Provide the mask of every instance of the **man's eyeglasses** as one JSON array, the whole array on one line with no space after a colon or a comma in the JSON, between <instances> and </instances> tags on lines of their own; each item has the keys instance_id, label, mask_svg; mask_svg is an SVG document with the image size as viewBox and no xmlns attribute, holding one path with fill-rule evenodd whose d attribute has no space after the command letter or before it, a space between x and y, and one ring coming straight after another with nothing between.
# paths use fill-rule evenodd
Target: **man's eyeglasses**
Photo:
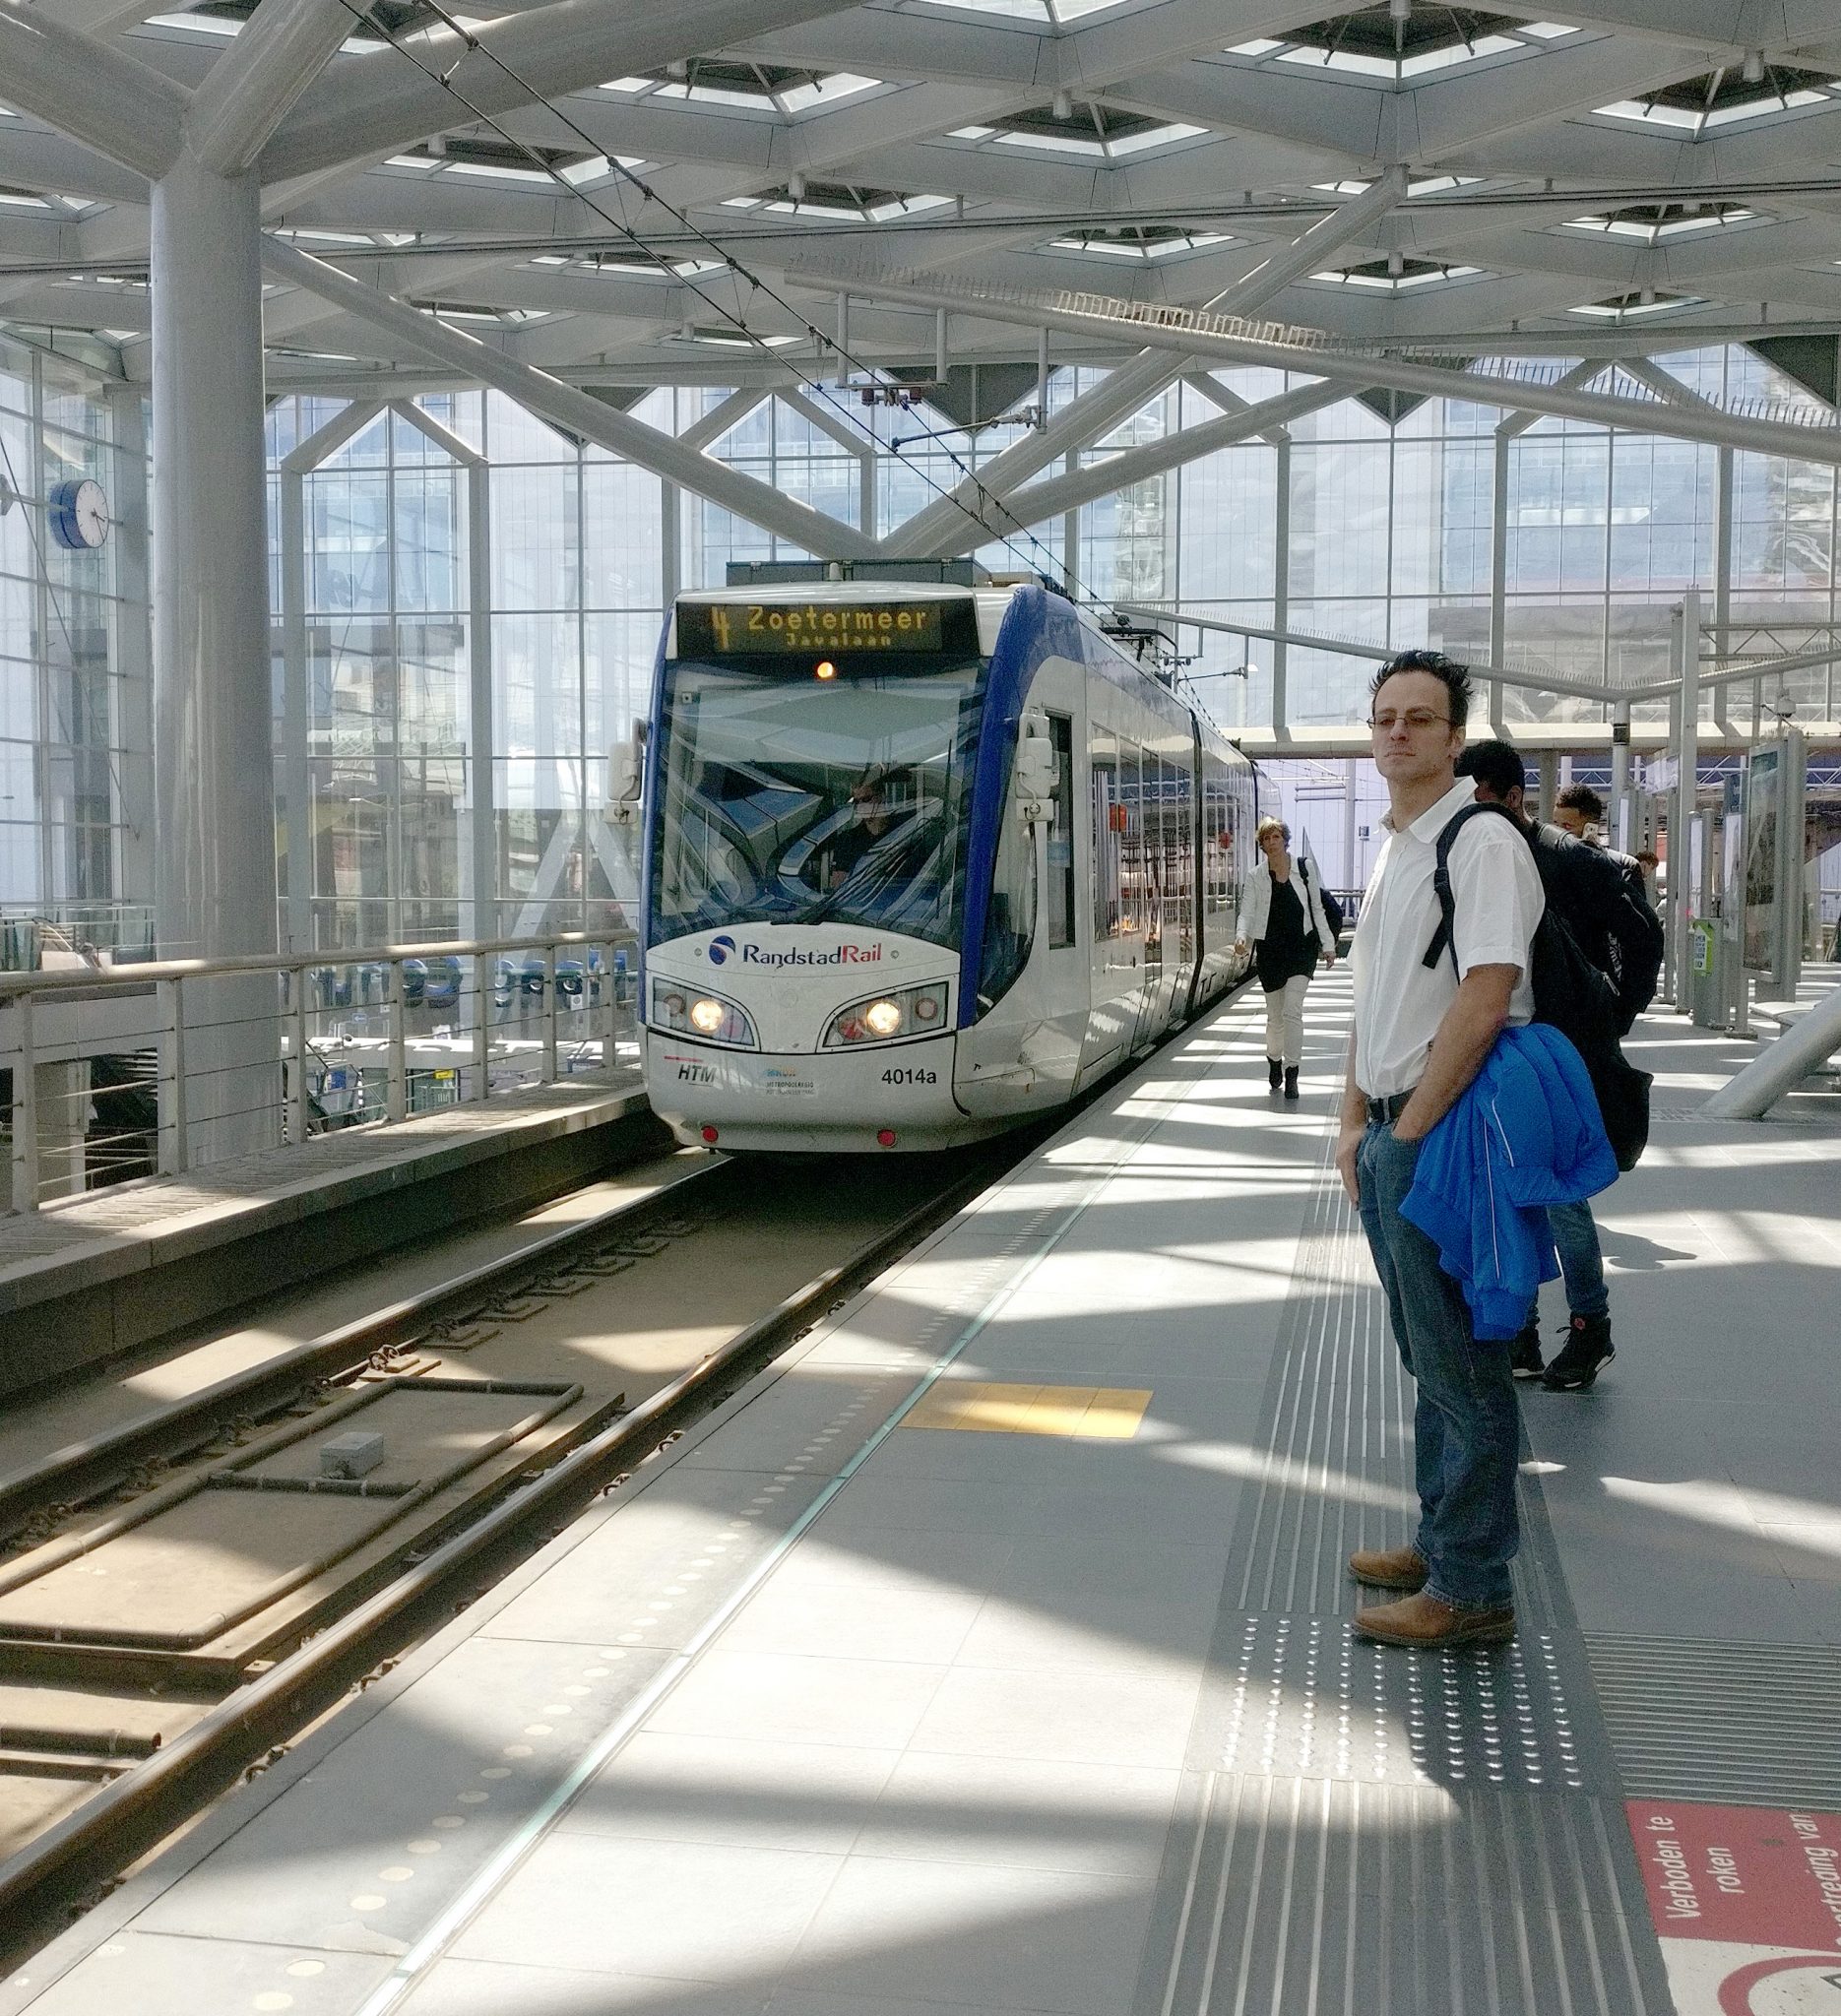
<instances>
[{"instance_id":1,"label":"man's eyeglasses","mask_svg":"<svg viewBox=\"0 0 1841 2016\"><path fill-rule=\"evenodd\" d=\"M1449 725L1450 717L1422 709L1413 709L1402 714L1389 711L1369 717L1367 724L1373 732L1389 732L1402 724L1411 731L1416 733L1425 731L1435 725Z\"/></svg>"}]
</instances>

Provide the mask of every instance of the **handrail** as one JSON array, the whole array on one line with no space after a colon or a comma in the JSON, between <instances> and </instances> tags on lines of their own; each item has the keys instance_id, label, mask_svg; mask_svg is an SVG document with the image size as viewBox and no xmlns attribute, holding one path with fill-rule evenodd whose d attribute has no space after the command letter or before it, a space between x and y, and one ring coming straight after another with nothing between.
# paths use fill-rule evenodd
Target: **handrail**
<instances>
[{"instance_id":1,"label":"handrail","mask_svg":"<svg viewBox=\"0 0 1841 2016\"><path fill-rule=\"evenodd\" d=\"M410 1114L418 1071L450 1089L445 1102L482 1102L505 1081L494 1063L534 1062L539 1082L551 1083L598 1047L603 1065L613 1066L624 1030L633 1031L633 991L626 954L639 940L625 924L617 928L164 961L0 974L0 1057L11 1070L9 1202L14 1213L39 1209L43 1161L51 1156L54 1195L88 1183L90 1083L39 1086L39 1064L69 1064L69 1032L58 1034L58 1053L46 1059L38 1016L54 1001L149 999L156 1004L138 1046L156 1051L154 1118L129 1130L158 1144L136 1150L161 1176L286 1141L296 1148L327 1126L399 1123ZM324 1050L329 1020L339 1059L335 1109L318 1105L333 1069ZM410 1012L448 1015L426 1035L411 1036ZM412 1045L447 1044L433 1063L412 1054ZM384 1100L377 1105L364 1081L381 1076ZM383 976L382 998L373 1000L373 974Z\"/></svg>"},{"instance_id":2,"label":"handrail","mask_svg":"<svg viewBox=\"0 0 1841 2016\"><path fill-rule=\"evenodd\" d=\"M628 927L598 932L533 933L513 937L450 941L372 948L334 948L305 953L257 954L0 974L0 1001L30 993L97 988L115 982L136 988L154 981L372 965L444 957L473 957L508 951L551 951L573 946L620 948L638 943L637 934Z\"/></svg>"}]
</instances>

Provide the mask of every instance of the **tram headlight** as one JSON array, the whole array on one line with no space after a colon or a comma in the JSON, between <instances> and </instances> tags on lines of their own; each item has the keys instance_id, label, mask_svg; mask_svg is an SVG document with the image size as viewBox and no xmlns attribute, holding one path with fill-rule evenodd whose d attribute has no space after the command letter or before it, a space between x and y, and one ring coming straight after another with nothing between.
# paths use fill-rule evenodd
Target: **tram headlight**
<instances>
[{"instance_id":1,"label":"tram headlight","mask_svg":"<svg viewBox=\"0 0 1841 2016\"><path fill-rule=\"evenodd\" d=\"M736 1047L758 1048L758 1038L750 1017L738 1006L718 995L704 993L693 987L654 976L651 988L651 1022L656 1028Z\"/></svg>"},{"instance_id":2,"label":"tram headlight","mask_svg":"<svg viewBox=\"0 0 1841 2016\"><path fill-rule=\"evenodd\" d=\"M949 995L946 982L935 983L877 994L853 1003L834 1016L825 1033L822 1048L848 1047L936 1033L945 1027Z\"/></svg>"}]
</instances>

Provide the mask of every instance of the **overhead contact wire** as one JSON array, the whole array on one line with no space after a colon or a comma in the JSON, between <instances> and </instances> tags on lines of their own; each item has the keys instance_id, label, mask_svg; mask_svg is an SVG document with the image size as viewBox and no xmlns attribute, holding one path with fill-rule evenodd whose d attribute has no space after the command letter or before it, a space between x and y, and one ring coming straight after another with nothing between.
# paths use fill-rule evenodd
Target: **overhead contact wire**
<instances>
[{"instance_id":1,"label":"overhead contact wire","mask_svg":"<svg viewBox=\"0 0 1841 2016\"><path fill-rule=\"evenodd\" d=\"M369 14L368 0L342 0L342 5L483 125L516 150L564 194L579 201L629 243L667 272L770 360L792 371L804 390L848 419L851 411L825 380L775 349L735 311L657 253L634 227L574 184L535 147L472 101L452 79L468 53L483 57L544 109L649 202L656 205L721 261L725 269L799 322L816 346L829 346L848 367L871 375L875 367L818 329L786 295L742 262L579 124L435 0L427 0L427 10L460 38L464 50L444 72L427 61ZM917 464L907 464L942 498L950 499L994 542L1032 570L1038 563L1007 534ZM956 451L944 451L983 503L999 508L1002 503ZM1086 601L1096 603L1068 556L1054 572ZM1053 564L1052 552L1036 535L1024 528L1021 535L1043 563Z\"/></svg>"}]
</instances>

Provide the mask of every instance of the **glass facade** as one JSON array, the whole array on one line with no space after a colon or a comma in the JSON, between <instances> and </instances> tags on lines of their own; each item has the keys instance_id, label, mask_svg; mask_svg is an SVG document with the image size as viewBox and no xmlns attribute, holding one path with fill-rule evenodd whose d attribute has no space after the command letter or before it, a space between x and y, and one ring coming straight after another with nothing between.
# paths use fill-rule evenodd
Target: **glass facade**
<instances>
[{"instance_id":1,"label":"glass facade","mask_svg":"<svg viewBox=\"0 0 1841 2016\"><path fill-rule=\"evenodd\" d=\"M61 944L142 947L151 941L147 853L151 841L149 637L145 530L147 469L141 393L49 348L0 337L0 911L10 929L4 965L27 964ZM100 485L113 523L100 547L72 549L58 541L48 502L61 484L88 479Z\"/></svg>"},{"instance_id":2,"label":"glass facade","mask_svg":"<svg viewBox=\"0 0 1841 2016\"><path fill-rule=\"evenodd\" d=\"M270 410L277 786L286 942L332 947L636 923L637 829L604 818L608 754L646 711L664 610L676 591L722 584L729 560L794 557L784 541L547 425L503 396L470 392L385 404L289 395ZM1671 604L1689 584L1738 621L1834 621L1837 494L1833 469L1546 418L1505 437L1499 409L1433 399L1386 420L1353 396L1294 421L1283 437L1239 442L1084 505L980 552L994 569L1040 567L1092 598L1174 601L1193 614L1390 646L1427 642L1484 660L1498 628L1504 660L1593 680L1663 673ZM58 479L92 474L110 496L112 535L95 553L59 548L36 502L0 509L0 909L14 918L67 917L102 938L149 931L151 801L145 416L141 391L27 342L0 344L0 475L9 498L43 499ZM1020 419L966 430L931 406L862 408L850 397L680 387L646 392L632 411L841 522L884 535L1025 434ZM1277 670L1293 725L1351 724L1365 706L1363 660L1209 631L1188 673L1208 711L1229 730L1271 720ZM1230 370L1170 388L1079 459L1087 463L1287 389L1274 371ZM1712 347L1661 359L1689 389L1714 399L1808 403L1808 395L1747 350ZM1831 667L1789 674L1781 696L1805 722L1837 718ZM1604 707L1579 695L1510 692L1509 719L1601 720ZM1104 375L1061 368L1048 387L1056 410Z\"/></svg>"}]
</instances>

